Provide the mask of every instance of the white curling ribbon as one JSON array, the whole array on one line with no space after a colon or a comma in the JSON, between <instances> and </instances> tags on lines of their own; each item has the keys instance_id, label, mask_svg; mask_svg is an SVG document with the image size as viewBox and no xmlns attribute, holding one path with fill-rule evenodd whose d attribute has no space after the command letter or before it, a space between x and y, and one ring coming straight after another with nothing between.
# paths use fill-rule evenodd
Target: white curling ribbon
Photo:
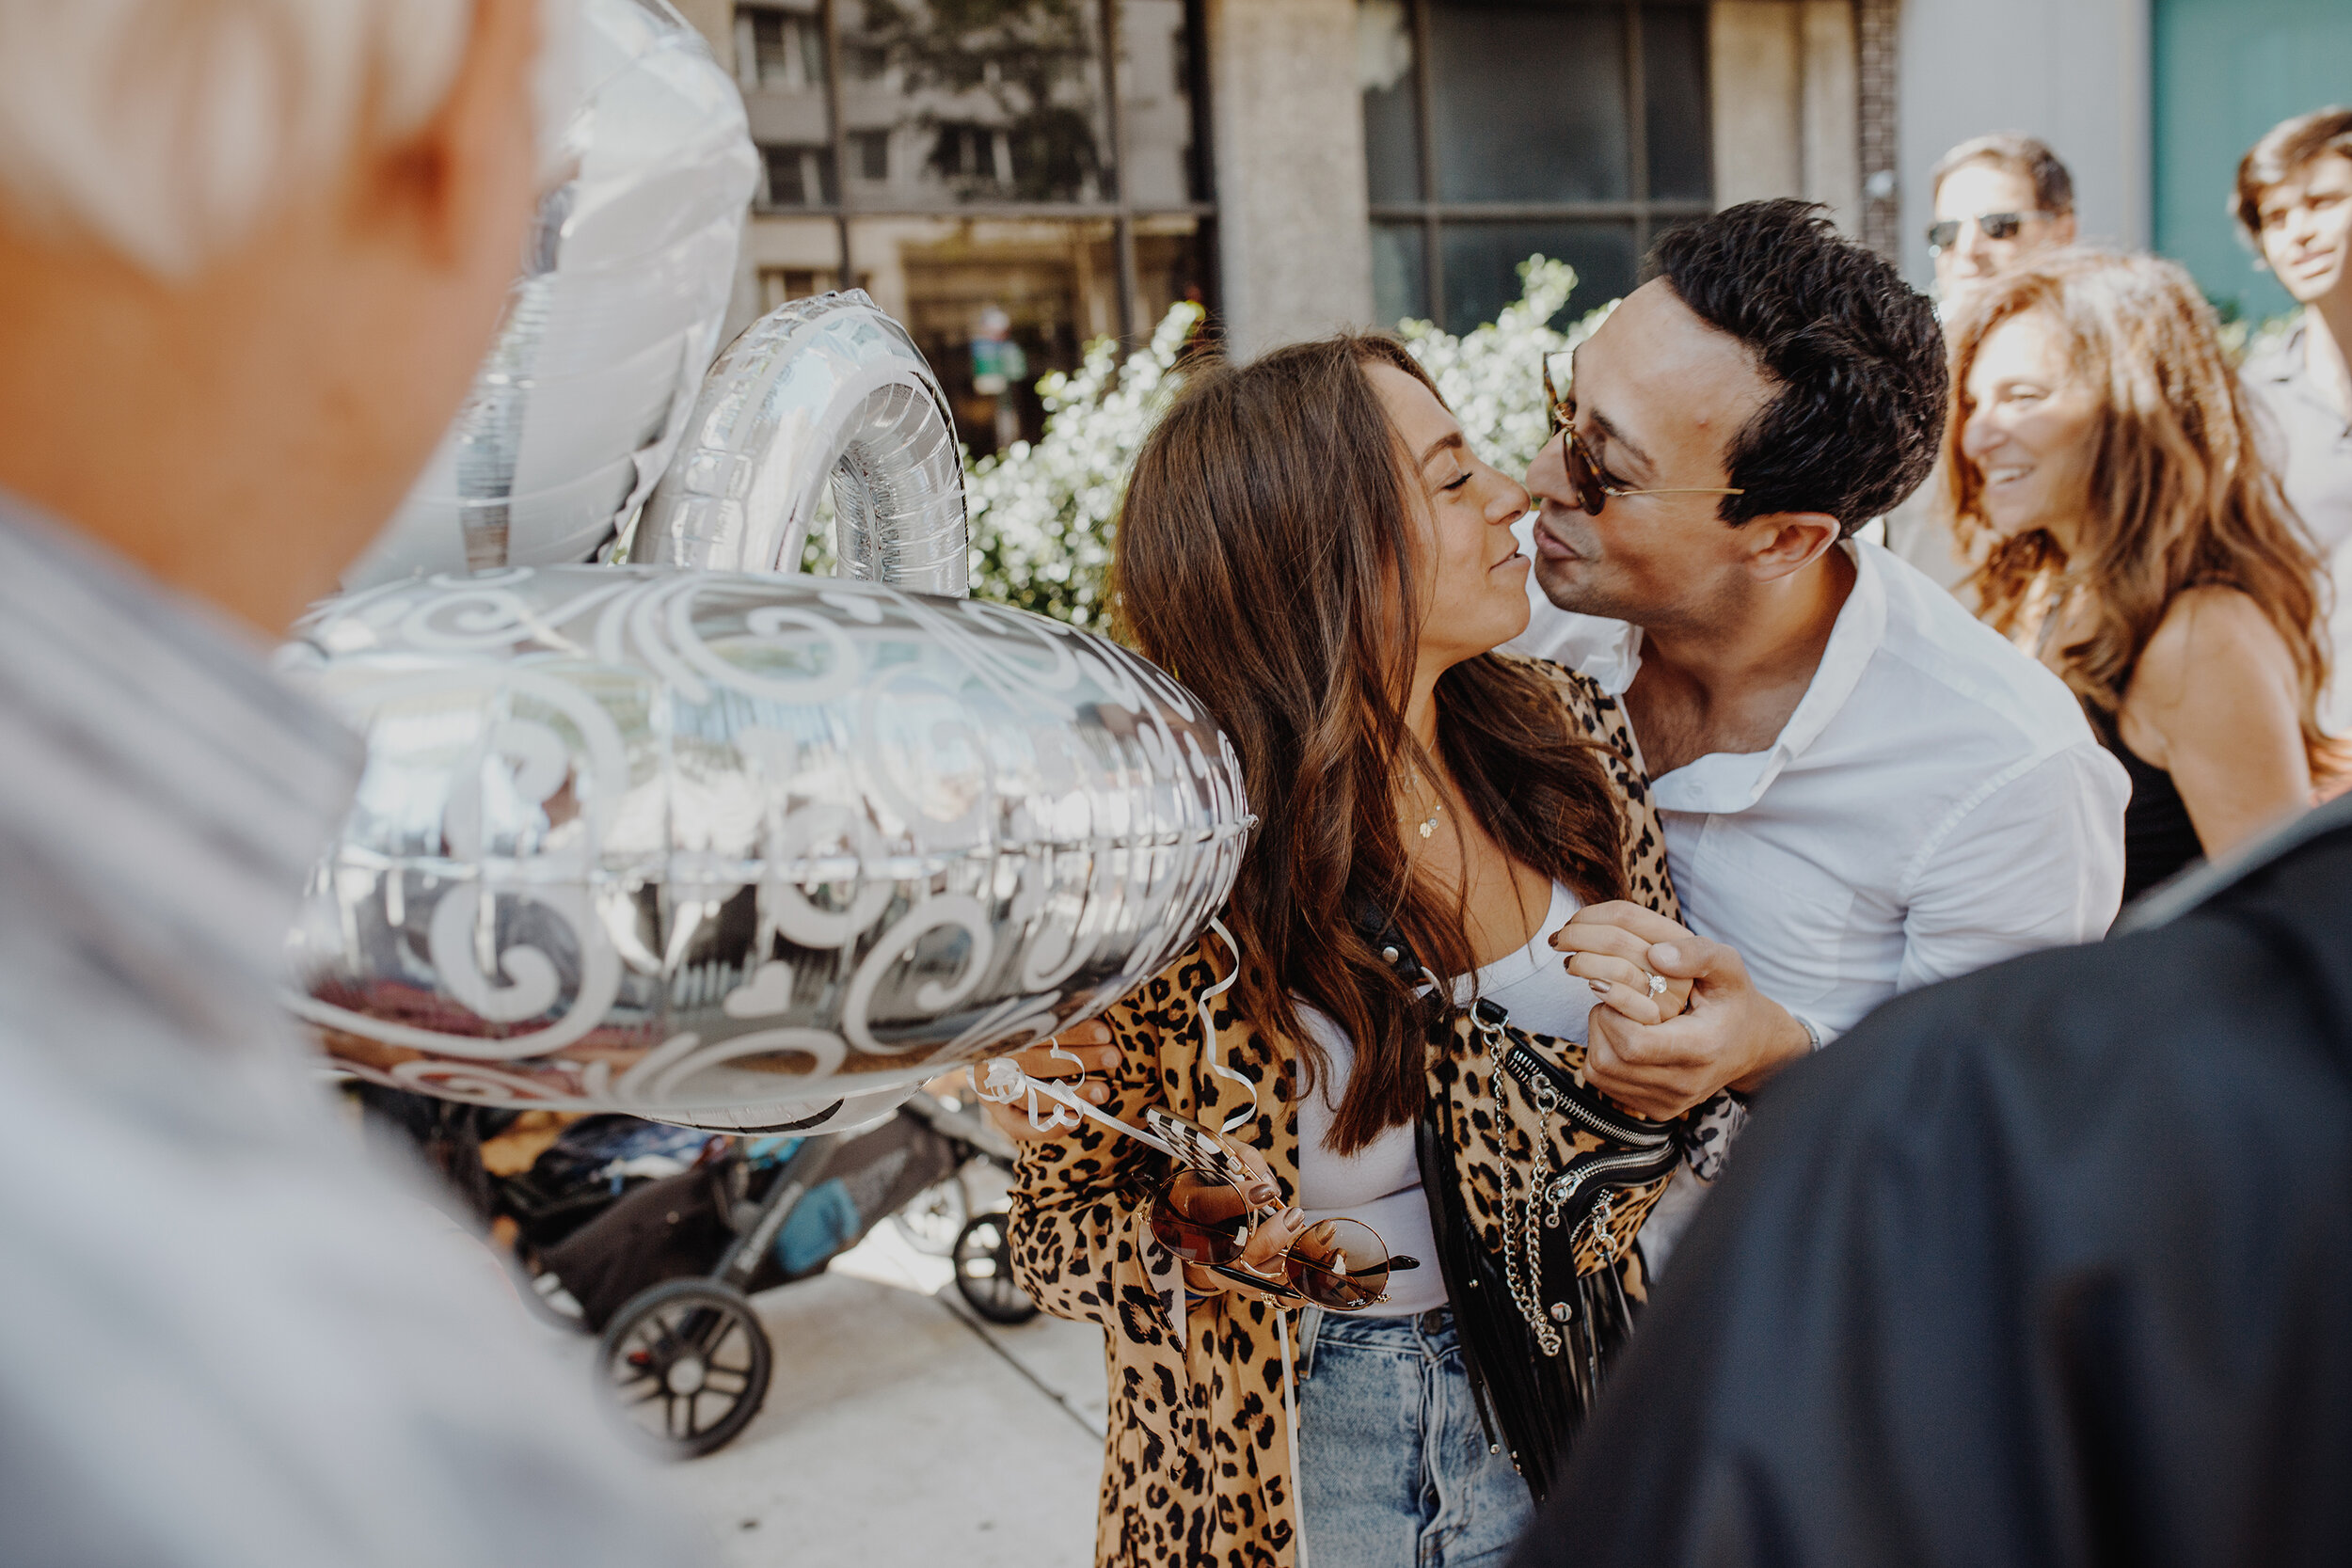
<instances>
[{"instance_id":1,"label":"white curling ribbon","mask_svg":"<svg viewBox=\"0 0 2352 1568\"><path fill-rule=\"evenodd\" d=\"M1239 981L1243 960L1237 943L1220 921L1209 919L1208 927L1224 942L1235 961L1232 974L1198 992L1193 1003L1203 1043L1204 1057L1213 1074L1244 1087L1249 1097L1249 1106L1228 1117L1221 1125L1222 1132L1232 1133L1247 1126L1257 1115L1261 1101L1257 1083L1222 1064L1216 1029L1207 1004L1230 990Z\"/></svg>"},{"instance_id":2,"label":"white curling ribbon","mask_svg":"<svg viewBox=\"0 0 2352 1568\"><path fill-rule=\"evenodd\" d=\"M1082 1117L1104 1125L1174 1158L1182 1158L1178 1151L1154 1134L1104 1112L1056 1083L1028 1076L1009 1056L999 1056L987 1061L975 1090L981 1099L1007 1104L1025 1099L1032 1128L1042 1132L1075 1127ZM1048 1113L1041 1112L1041 1100L1053 1101L1060 1109Z\"/></svg>"}]
</instances>

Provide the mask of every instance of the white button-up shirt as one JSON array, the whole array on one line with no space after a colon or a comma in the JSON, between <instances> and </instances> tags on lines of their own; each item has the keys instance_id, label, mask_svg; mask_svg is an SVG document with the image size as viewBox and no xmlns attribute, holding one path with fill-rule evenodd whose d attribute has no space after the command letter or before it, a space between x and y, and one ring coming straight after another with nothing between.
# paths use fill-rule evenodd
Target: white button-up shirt
<instances>
[{"instance_id":1,"label":"white button-up shirt","mask_svg":"<svg viewBox=\"0 0 2352 1568\"><path fill-rule=\"evenodd\" d=\"M1772 747L1757 752L1708 754L1651 781L1676 887L1691 928L1739 952L1758 990L1833 1037L1891 996L2041 947L2094 941L2120 908L2128 776L2093 736L2075 697L2055 674L1971 616L1946 590L1879 545L1847 540L1856 576L1807 690ZM1563 612L1546 600L1529 574L1534 617L1513 649L1560 662L1620 694L1639 671L1642 632L1623 622ZM1684 1166L1645 1226L1641 1240L1649 1267L1661 1269L1707 1190Z\"/></svg>"},{"instance_id":2,"label":"white button-up shirt","mask_svg":"<svg viewBox=\"0 0 2352 1568\"><path fill-rule=\"evenodd\" d=\"M1739 951L1760 991L1834 1035L1888 997L2042 947L2097 939L2118 912L2123 871L2122 817L2130 788L2122 767L2099 745L2074 697L2056 675L1972 617L1949 594L1880 546L1847 541L1856 576L1808 689L1773 744L1760 752L1708 754L1652 781L1677 890L1691 927ZM1534 620L1513 648L1558 661L1621 693L1638 672L1642 632L1625 623L1559 611L1534 589Z\"/></svg>"}]
</instances>

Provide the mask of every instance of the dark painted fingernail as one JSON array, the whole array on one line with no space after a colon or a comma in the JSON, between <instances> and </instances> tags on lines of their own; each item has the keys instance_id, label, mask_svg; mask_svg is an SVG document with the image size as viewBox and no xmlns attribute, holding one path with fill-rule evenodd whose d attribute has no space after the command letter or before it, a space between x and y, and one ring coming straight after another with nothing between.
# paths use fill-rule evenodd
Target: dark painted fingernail
<instances>
[{"instance_id":1,"label":"dark painted fingernail","mask_svg":"<svg viewBox=\"0 0 2352 1568\"><path fill-rule=\"evenodd\" d=\"M1282 1222L1286 1227L1296 1228L1304 1225L1303 1210L1294 1207L1285 1212L1281 1217Z\"/></svg>"},{"instance_id":2,"label":"dark painted fingernail","mask_svg":"<svg viewBox=\"0 0 2352 1568\"><path fill-rule=\"evenodd\" d=\"M1278 1188L1270 1182L1260 1182L1249 1188L1246 1196L1253 1205L1263 1206L1272 1204L1278 1200L1279 1196Z\"/></svg>"}]
</instances>

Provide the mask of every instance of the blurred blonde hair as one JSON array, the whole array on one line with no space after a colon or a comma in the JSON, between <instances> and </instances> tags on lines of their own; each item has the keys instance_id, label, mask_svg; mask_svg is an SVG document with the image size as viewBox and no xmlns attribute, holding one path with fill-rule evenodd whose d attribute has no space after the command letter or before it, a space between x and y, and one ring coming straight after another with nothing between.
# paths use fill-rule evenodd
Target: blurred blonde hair
<instances>
[{"instance_id":1,"label":"blurred blonde hair","mask_svg":"<svg viewBox=\"0 0 2352 1568\"><path fill-rule=\"evenodd\" d=\"M2315 780L2337 771L2336 753L2316 721L2317 700L2328 675L2322 570L2261 448L2243 388L2222 351L2215 315L2185 270L2167 260L2076 248L2042 255L1994 281L1956 325L1950 354L1952 405L1945 435L1946 501L1963 549L1983 559L1970 582L1984 620L2012 635L2040 587L2089 588L2094 609L2091 633L2059 651L2059 673L2086 702L2110 718L2117 712L2139 658L2175 597L2194 587L2223 585L2249 594L2276 627L2293 657L2300 691L2299 725ZM2003 322L2040 310L2070 337L2072 372L2099 395L2101 413L2074 560L2044 529L1999 539L1982 510L1983 475L1961 448L1972 406L1965 385L1983 341Z\"/></svg>"},{"instance_id":2,"label":"blurred blonde hair","mask_svg":"<svg viewBox=\"0 0 2352 1568\"><path fill-rule=\"evenodd\" d=\"M10 221L40 235L88 237L158 277L183 277L247 237L286 196L334 170L360 144L394 142L423 128L447 98L469 41L475 0L0 0L0 199ZM559 4L549 0L541 10L560 29ZM542 80L542 123L553 84Z\"/></svg>"}]
</instances>

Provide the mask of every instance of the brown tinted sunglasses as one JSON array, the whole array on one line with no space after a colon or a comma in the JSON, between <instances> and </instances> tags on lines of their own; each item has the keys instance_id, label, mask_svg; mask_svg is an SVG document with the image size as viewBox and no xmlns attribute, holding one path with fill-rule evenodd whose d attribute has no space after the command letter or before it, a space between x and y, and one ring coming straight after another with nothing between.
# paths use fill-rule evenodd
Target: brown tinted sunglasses
<instances>
[{"instance_id":1,"label":"brown tinted sunglasses","mask_svg":"<svg viewBox=\"0 0 2352 1568\"><path fill-rule=\"evenodd\" d=\"M1725 496L1745 494L1744 488L1703 487L1629 488L1608 484L1576 432L1574 397L1557 392L1550 369L1550 356L1546 355L1540 363L1548 420L1548 439L1565 435L1564 462L1570 489L1577 502L1588 515L1598 516L1611 498L1644 495L1695 494Z\"/></svg>"},{"instance_id":2,"label":"brown tinted sunglasses","mask_svg":"<svg viewBox=\"0 0 2352 1568\"><path fill-rule=\"evenodd\" d=\"M1250 1204L1244 1189L1255 1178L1223 1135L1154 1106L1146 1112L1147 1126L1175 1154L1182 1166L1156 1193L1148 1219L1154 1239L1176 1258L1280 1299L1305 1301L1336 1312L1359 1311L1384 1303L1390 1275L1420 1267L1415 1258L1391 1255L1378 1234L1357 1220L1332 1217L1311 1226L1261 1269L1240 1263L1252 1232L1275 1208Z\"/></svg>"}]
</instances>

